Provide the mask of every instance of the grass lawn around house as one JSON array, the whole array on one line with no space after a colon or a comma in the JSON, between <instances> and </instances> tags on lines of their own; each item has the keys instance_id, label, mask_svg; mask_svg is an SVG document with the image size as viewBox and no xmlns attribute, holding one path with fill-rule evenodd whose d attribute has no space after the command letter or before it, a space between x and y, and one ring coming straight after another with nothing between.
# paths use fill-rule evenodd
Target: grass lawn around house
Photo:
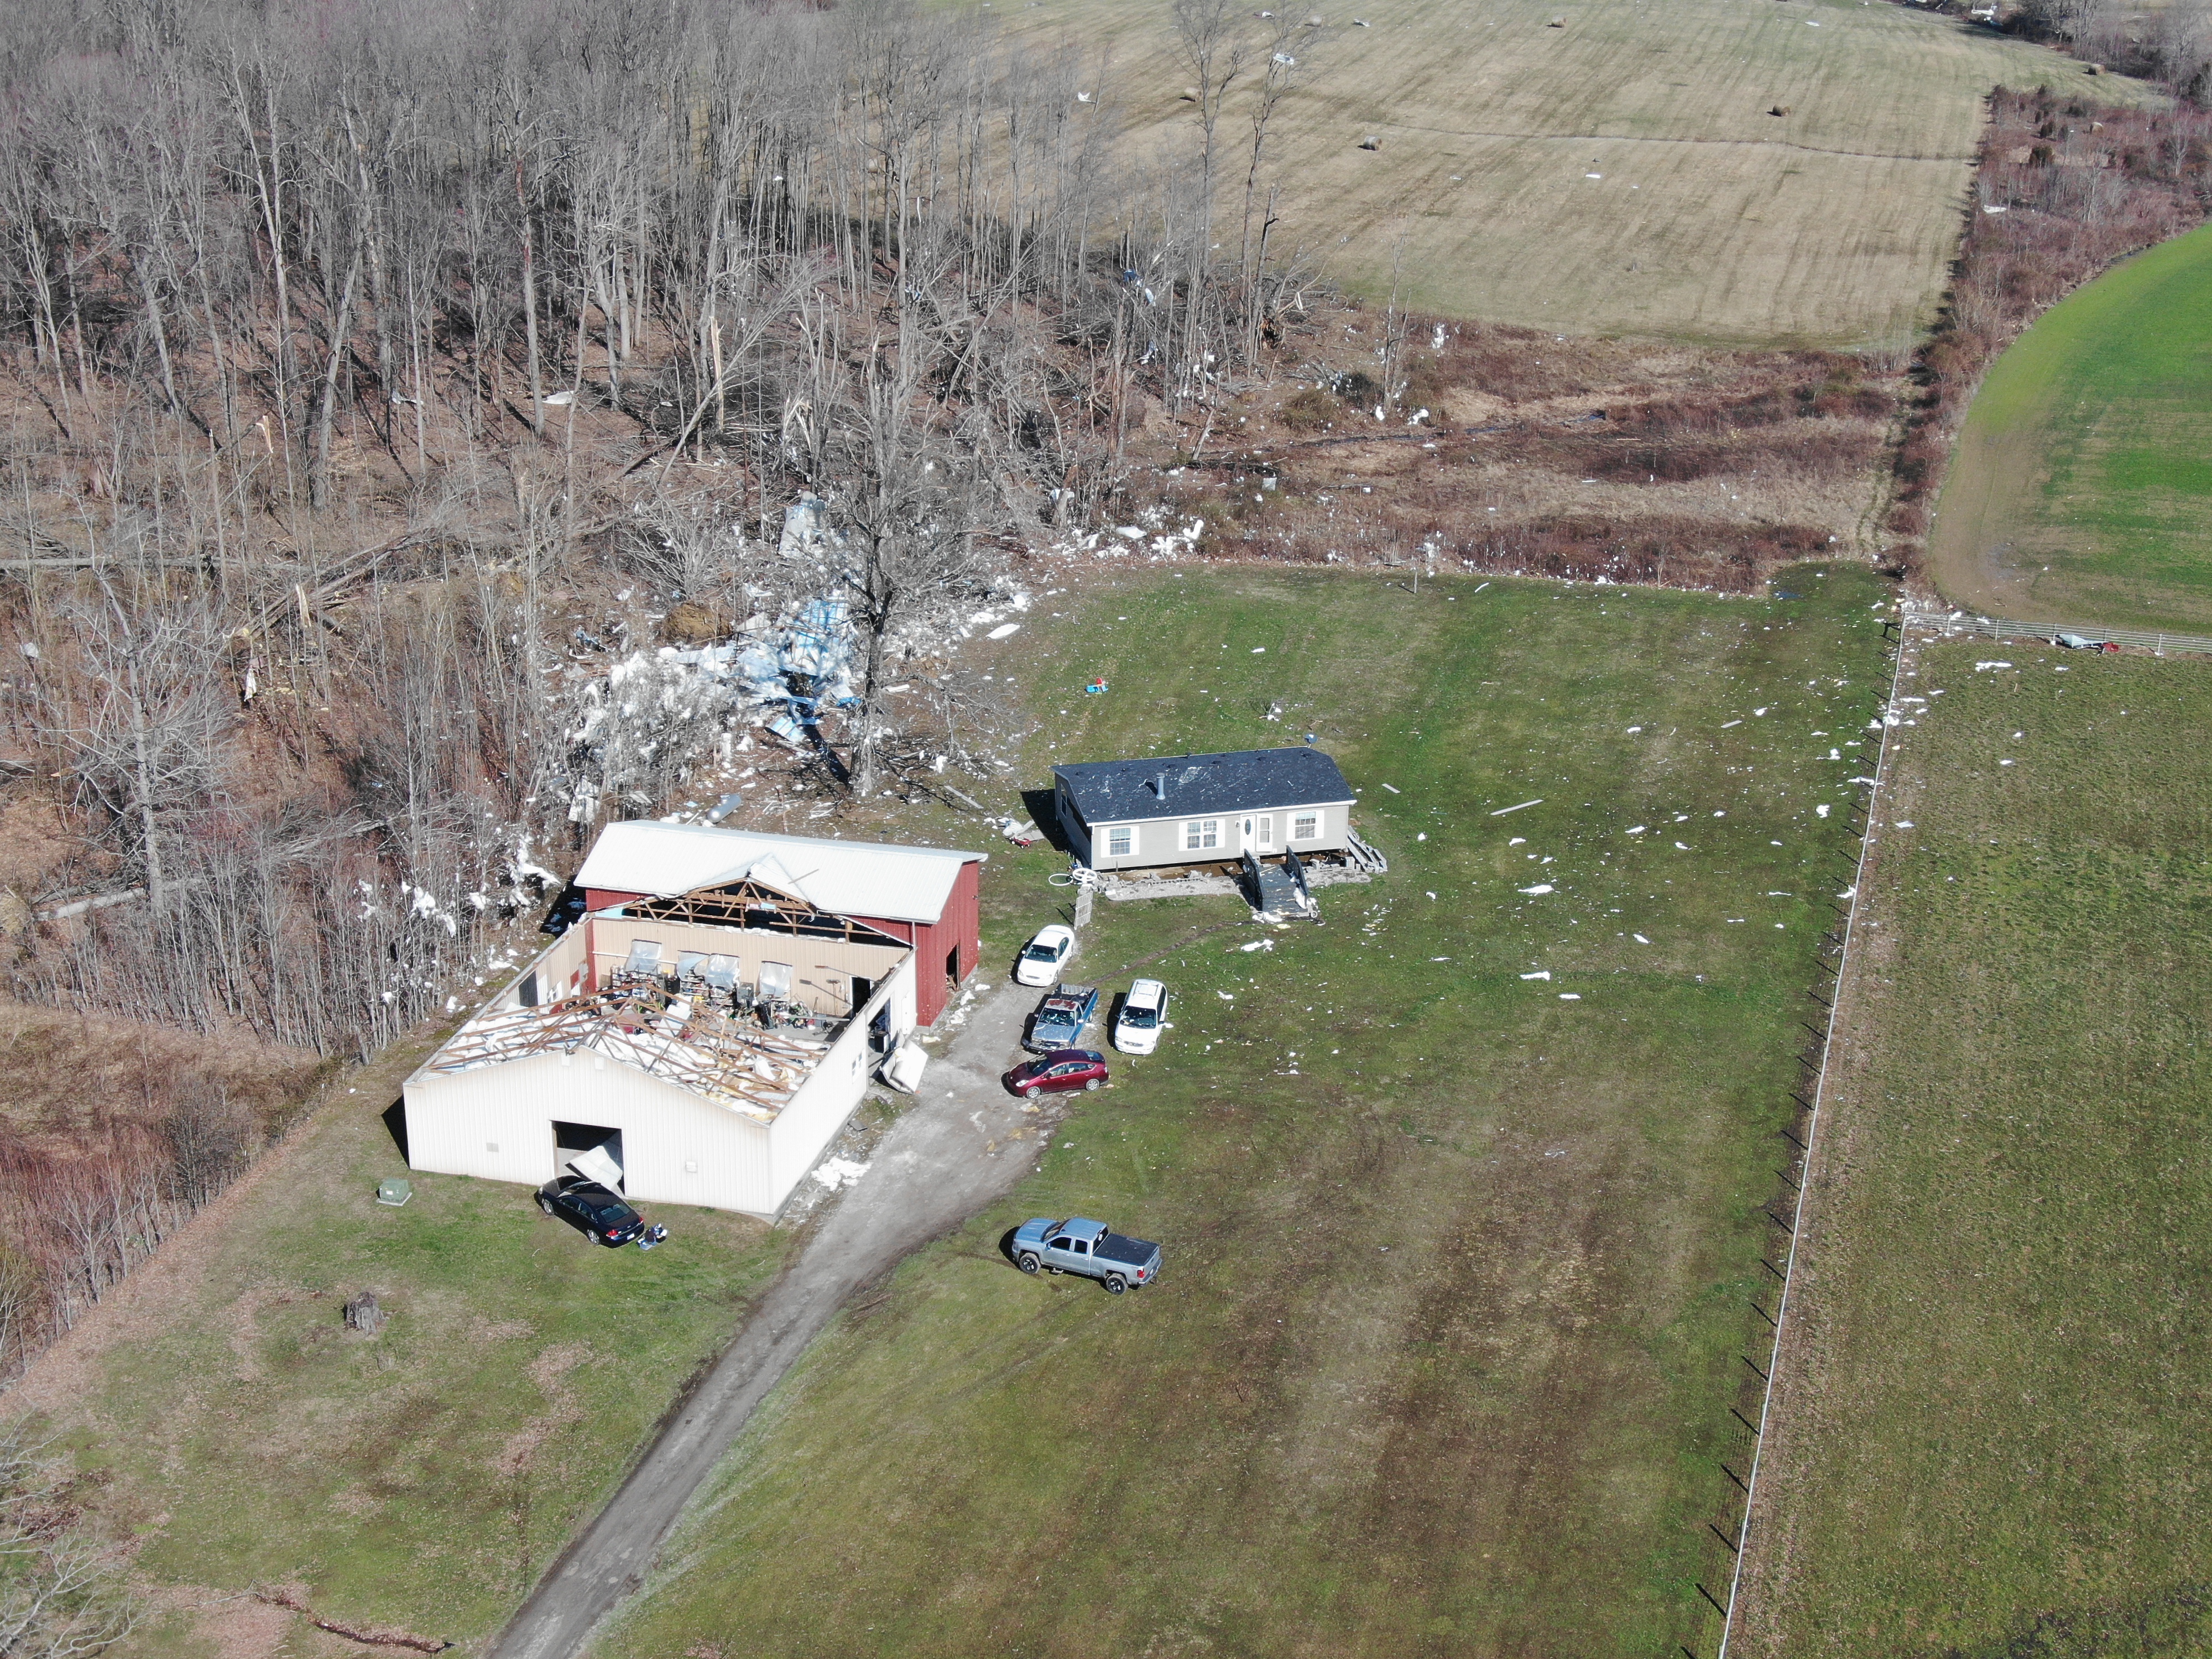
<instances>
[{"instance_id":1,"label":"grass lawn around house","mask_svg":"<svg viewBox=\"0 0 2212 1659\"><path fill-rule=\"evenodd\" d=\"M1887 590L1862 569L1790 572L1789 601L1466 578L1422 585L1250 568L1139 573L1041 601L1000 655L1037 718L1024 783L1041 787L1052 762L1296 742L1312 730L1361 793L1358 824L1393 860L1388 878L1321 891L1327 924L1262 930L1232 898L1099 906L1077 971L1111 988L1155 972L1177 999L1159 1054L1117 1061L1114 1089L1080 1099L1019 1194L915 1260L818 1340L724 1463L653 1583L597 1642L596 1651L745 1655L1657 1653L1710 1639L1694 1580L1719 1570L1705 1521L1733 1513L1719 1465L1744 1389L1759 1282L1814 944L1847 878L1845 818L1887 675L1879 626ZM1024 1279L999 1253L1007 1228L1041 1212L1092 1214L1166 1246L1163 1282L1118 1300L1085 1281ZM1059 856L1041 847L992 860L989 925L1009 941L1056 915Z\"/></svg>"},{"instance_id":2,"label":"grass lawn around house","mask_svg":"<svg viewBox=\"0 0 2212 1659\"><path fill-rule=\"evenodd\" d=\"M181 1237L102 1308L103 1344L46 1378L43 1411L93 1480L100 1519L141 1539L136 1567L144 1583L236 1592L290 1583L322 1616L459 1641L490 1636L582 1521L596 1511L682 1383L724 1343L791 1242L757 1222L715 1212L655 1206L672 1237L656 1251L606 1250L536 1211L529 1189L407 1170L380 1114L423 1049L416 1044L367 1068L356 1097L341 1087L265 1163L222 1225ZM154 1618L118 1655L201 1651L212 1638L187 1615ZM343 1303L362 1288L375 1291L391 1317L373 1340L343 1328ZM409 1178L415 1197L401 1208L374 1204L379 1179Z\"/></svg>"},{"instance_id":3,"label":"grass lawn around house","mask_svg":"<svg viewBox=\"0 0 2212 1659\"><path fill-rule=\"evenodd\" d=\"M2060 301L1997 360L1970 408L1942 493L1931 541L1932 570L1953 599L2014 618L2212 633L2212 227L2205 227L2147 252Z\"/></svg>"},{"instance_id":4,"label":"grass lawn around house","mask_svg":"<svg viewBox=\"0 0 2212 1659\"><path fill-rule=\"evenodd\" d=\"M1857 963L1843 1009L1810 1240L1754 1521L1742 1652L1778 1656L2176 1656L2212 1651L2212 1547L2203 1522L2212 1474L2212 1389L2203 1363L2212 1292L2212 789L2203 759L2212 722L2212 672L2202 665L1984 643L1928 648L1909 687L1931 703L1891 760Z\"/></svg>"}]
</instances>

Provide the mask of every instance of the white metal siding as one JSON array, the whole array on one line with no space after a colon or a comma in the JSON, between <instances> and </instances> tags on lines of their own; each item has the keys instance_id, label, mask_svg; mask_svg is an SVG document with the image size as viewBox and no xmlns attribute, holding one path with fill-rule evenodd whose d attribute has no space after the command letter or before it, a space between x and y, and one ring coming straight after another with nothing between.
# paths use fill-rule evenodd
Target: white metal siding
<instances>
[{"instance_id":1,"label":"white metal siding","mask_svg":"<svg viewBox=\"0 0 2212 1659\"><path fill-rule=\"evenodd\" d=\"M766 1215L781 1201L772 1180L771 1127L706 1101L679 1087L600 1055L542 1054L452 1074L417 1074L405 1091L410 1164L417 1169L538 1187L558 1173L552 1124L562 1121L622 1130L625 1193L639 1201L691 1204Z\"/></svg>"},{"instance_id":2,"label":"white metal siding","mask_svg":"<svg viewBox=\"0 0 2212 1659\"><path fill-rule=\"evenodd\" d=\"M641 1202L682 1203L770 1216L856 1109L874 1067L866 1030L877 1010L888 1007L894 1042L917 1023L913 958L908 953L897 964L771 1124L760 1121L600 1054L539 1054L449 1074L421 1070L407 1081L404 1092L410 1167L537 1187L557 1174L552 1125L557 1121L622 1130L626 1194Z\"/></svg>"}]
</instances>

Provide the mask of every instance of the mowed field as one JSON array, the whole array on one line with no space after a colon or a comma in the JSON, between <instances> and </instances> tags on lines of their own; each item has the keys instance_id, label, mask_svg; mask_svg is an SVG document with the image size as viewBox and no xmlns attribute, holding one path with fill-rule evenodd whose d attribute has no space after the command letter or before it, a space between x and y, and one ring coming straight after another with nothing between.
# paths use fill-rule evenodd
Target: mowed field
<instances>
[{"instance_id":1,"label":"mowed field","mask_svg":"<svg viewBox=\"0 0 2212 1659\"><path fill-rule=\"evenodd\" d=\"M1355 292L1382 298L1398 270L1401 302L1422 310L1577 333L1659 335L1729 343L1907 349L1938 301L1955 245L1986 94L1993 85L2087 84L2109 100L2144 94L2052 52L1885 2L1750 0L1352 0L1323 14L1338 33L1301 63L1302 85L1279 112L1271 175L1285 185L1284 239L1295 239ZM1194 106L1178 100L1192 73L1174 57L1165 7L1148 0L1009 0L998 8L1027 31L1111 50L1106 86L1135 123L1140 148L1194 146ZM1240 191L1249 130L1233 93L1224 138Z\"/></svg>"},{"instance_id":2,"label":"mowed field","mask_svg":"<svg viewBox=\"0 0 2212 1659\"><path fill-rule=\"evenodd\" d=\"M1319 573L1149 572L1040 604L1003 655L1037 718L1024 781L1040 787L1053 760L1295 742L1313 731L1360 789L1359 825L1393 860L1383 879L1322 890L1326 925L1261 929L1232 897L1099 906L1075 971L1111 988L1150 971L1174 988L1173 1026L1157 1057L1117 1060L1113 1090L1076 1098L1027 1186L848 1310L769 1401L690 1516L655 1582L595 1644L600 1655L1578 1655L1711 1650L1698 1581L1725 1583L1725 1553L1705 1523L1734 1514L1720 1461L1739 1450L1729 1407L1757 1405L1740 1352L1765 1353L1753 1310L1784 1154L1814 943L1844 884L1846 815L1869 715L1887 690L1881 582L1846 566L1787 574L1791 599L1729 600L1664 591L1457 579L1408 586ZM1024 1279L1000 1253L1008 1228L1041 1213L1089 1213L1166 1245L1164 1280L1118 1300L1085 1281ZM996 853L986 883L994 932L1012 938L1057 915L1059 854Z\"/></svg>"},{"instance_id":3,"label":"mowed field","mask_svg":"<svg viewBox=\"0 0 2212 1659\"><path fill-rule=\"evenodd\" d=\"M2203 1522L2212 1479L2212 1391L2203 1361L2212 1316L2212 790L2202 759L2212 721L2212 672L2201 665L1982 644L1929 648L1907 685L1930 702L1893 757L1838 1040L1805 1273L1790 1332L1752 1539L1741 1653L1756 1655L2172 1659L2212 1650L2212 1544Z\"/></svg>"},{"instance_id":4,"label":"mowed field","mask_svg":"<svg viewBox=\"0 0 2212 1659\"><path fill-rule=\"evenodd\" d=\"M2006 617L2212 632L2212 390L2203 369L2212 349L2212 227L2154 248L2060 301L1996 362L1970 410L1940 501L1930 545L1933 574L1948 598Z\"/></svg>"}]
</instances>

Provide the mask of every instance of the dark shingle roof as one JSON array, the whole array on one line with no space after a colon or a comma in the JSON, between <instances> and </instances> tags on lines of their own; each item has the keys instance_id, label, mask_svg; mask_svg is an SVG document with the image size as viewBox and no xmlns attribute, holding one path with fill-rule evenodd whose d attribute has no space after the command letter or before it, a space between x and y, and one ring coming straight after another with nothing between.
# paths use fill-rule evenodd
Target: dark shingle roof
<instances>
[{"instance_id":1,"label":"dark shingle roof","mask_svg":"<svg viewBox=\"0 0 2212 1659\"><path fill-rule=\"evenodd\" d=\"M1297 805L1348 803L1354 798L1334 760L1326 753L1308 746L1064 765L1054 768L1086 823L1096 824L1238 812ZM1165 775L1165 796L1158 793L1158 781Z\"/></svg>"}]
</instances>

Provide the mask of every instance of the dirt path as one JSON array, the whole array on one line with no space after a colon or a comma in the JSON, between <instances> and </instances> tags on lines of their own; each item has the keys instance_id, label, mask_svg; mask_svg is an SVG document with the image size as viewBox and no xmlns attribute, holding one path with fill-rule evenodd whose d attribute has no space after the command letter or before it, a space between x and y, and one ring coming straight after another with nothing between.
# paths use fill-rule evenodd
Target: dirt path
<instances>
[{"instance_id":1,"label":"dirt path","mask_svg":"<svg viewBox=\"0 0 2212 1659\"><path fill-rule=\"evenodd\" d=\"M559 1558L492 1647L497 1659L572 1659L616 1602L639 1587L685 1504L738 1434L756 1407L854 1291L1002 1195L1033 1167L1039 1118L1006 1094L999 1079L1016 1054L1029 998L1002 982L981 996L963 1028L930 1066L918 1100L890 1128L860 1181L813 1222L803 1247L710 1373L666 1424L605 1510Z\"/></svg>"}]
</instances>

